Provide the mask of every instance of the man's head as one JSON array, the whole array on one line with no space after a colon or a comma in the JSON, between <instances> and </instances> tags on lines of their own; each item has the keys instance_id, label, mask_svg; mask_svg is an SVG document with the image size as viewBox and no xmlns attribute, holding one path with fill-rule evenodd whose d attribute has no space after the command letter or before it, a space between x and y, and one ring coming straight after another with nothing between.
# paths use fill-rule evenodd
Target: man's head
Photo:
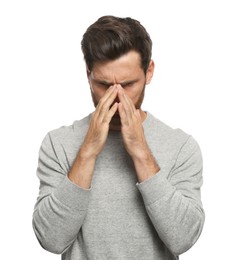
<instances>
[{"instance_id":1,"label":"man's head","mask_svg":"<svg viewBox=\"0 0 234 260\"><path fill-rule=\"evenodd\" d=\"M107 89L112 85L116 84L120 84L133 103L136 109L140 109L144 98L145 85L150 83L154 69L154 63L151 59L152 42L144 27L136 20L129 18L121 18L110 16L105 16L100 18L88 28L83 37L82 44L82 49L86 63L87 73L93 101L95 106L96 107L100 100L105 94ZM111 125L120 125L120 119L117 112L113 118L112 117ZM116 100L118 103L118 98Z\"/></svg>"}]
</instances>

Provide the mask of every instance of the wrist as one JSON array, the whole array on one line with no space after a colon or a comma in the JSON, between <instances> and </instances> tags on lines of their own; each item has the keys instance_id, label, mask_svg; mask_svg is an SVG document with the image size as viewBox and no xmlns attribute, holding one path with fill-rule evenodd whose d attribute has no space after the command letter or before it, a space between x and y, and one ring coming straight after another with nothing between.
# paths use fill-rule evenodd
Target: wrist
<instances>
[{"instance_id":1,"label":"wrist","mask_svg":"<svg viewBox=\"0 0 234 260\"><path fill-rule=\"evenodd\" d=\"M91 183L93 175L94 168L96 160L96 156L91 155L81 149L80 150L77 155L76 159L73 164L69 173L68 174L68 178L73 182L79 186L83 188L88 189L91 187Z\"/></svg>"},{"instance_id":2,"label":"wrist","mask_svg":"<svg viewBox=\"0 0 234 260\"><path fill-rule=\"evenodd\" d=\"M90 161L95 160L96 160L98 154L95 154L95 152L93 148L88 146L88 145L83 144L80 149L77 155L77 158L78 156L80 160L86 162L90 160Z\"/></svg>"},{"instance_id":3,"label":"wrist","mask_svg":"<svg viewBox=\"0 0 234 260\"><path fill-rule=\"evenodd\" d=\"M152 177L160 171L160 168L157 163L155 159L151 153L144 153L143 155L139 157L139 156L132 158L133 160L136 171L136 172L138 179L139 182L142 182L146 180L151 177Z\"/></svg>"}]
</instances>

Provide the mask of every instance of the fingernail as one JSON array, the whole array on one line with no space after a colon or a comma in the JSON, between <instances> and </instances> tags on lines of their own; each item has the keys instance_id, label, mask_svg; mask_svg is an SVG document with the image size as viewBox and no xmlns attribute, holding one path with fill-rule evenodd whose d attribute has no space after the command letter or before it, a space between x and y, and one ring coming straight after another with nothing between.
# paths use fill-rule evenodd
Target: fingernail
<instances>
[{"instance_id":1,"label":"fingernail","mask_svg":"<svg viewBox=\"0 0 234 260\"><path fill-rule=\"evenodd\" d=\"M113 85L108 88L112 91L114 91L115 88L114 85Z\"/></svg>"},{"instance_id":2,"label":"fingernail","mask_svg":"<svg viewBox=\"0 0 234 260\"><path fill-rule=\"evenodd\" d=\"M118 89L120 93L123 93L123 87L122 89L121 85L119 85Z\"/></svg>"}]
</instances>

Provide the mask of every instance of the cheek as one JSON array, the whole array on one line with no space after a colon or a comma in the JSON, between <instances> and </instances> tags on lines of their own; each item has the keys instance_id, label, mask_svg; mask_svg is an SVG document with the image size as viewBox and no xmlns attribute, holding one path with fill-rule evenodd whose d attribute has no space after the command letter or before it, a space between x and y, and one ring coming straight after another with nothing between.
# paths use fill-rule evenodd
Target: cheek
<instances>
[{"instance_id":1,"label":"cheek","mask_svg":"<svg viewBox=\"0 0 234 260\"><path fill-rule=\"evenodd\" d=\"M128 96L133 102L134 104L137 100L138 102L139 96L140 98L144 90L144 88L139 88L135 89L131 88L133 89L129 88L128 90L126 87L125 92Z\"/></svg>"},{"instance_id":2,"label":"cheek","mask_svg":"<svg viewBox=\"0 0 234 260\"><path fill-rule=\"evenodd\" d=\"M127 95L134 105L134 106L138 103L139 97L140 96L139 93L136 93L132 91L126 91L125 89L125 94Z\"/></svg>"},{"instance_id":3,"label":"cheek","mask_svg":"<svg viewBox=\"0 0 234 260\"><path fill-rule=\"evenodd\" d=\"M126 93L128 96L133 102L133 103L137 100L138 96L138 94L130 91L128 93L126 90Z\"/></svg>"},{"instance_id":4,"label":"cheek","mask_svg":"<svg viewBox=\"0 0 234 260\"><path fill-rule=\"evenodd\" d=\"M95 98L98 102L105 94L106 90L99 88L92 87L90 88L92 93L93 97L95 97Z\"/></svg>"}]
</instances>

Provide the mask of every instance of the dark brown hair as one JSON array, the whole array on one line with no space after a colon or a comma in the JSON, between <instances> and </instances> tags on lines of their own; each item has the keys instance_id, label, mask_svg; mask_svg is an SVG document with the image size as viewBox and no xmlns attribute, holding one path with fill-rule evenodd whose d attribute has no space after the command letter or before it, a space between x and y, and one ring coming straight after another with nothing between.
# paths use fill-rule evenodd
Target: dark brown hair
<instances>
[{"instance_id":1,"label":"dark brown hair","mask_svg":"<svg viewBox=\"0 0 234 260\"><path fill-rule=\"evenodd\" d=\"M81 46L83 53L85 61L89 70L91 71L95 62L103 62L116 59L130 51L134 50L140 54L141 60L141 66L146 74L151 58L152 50L152 42L149 35L144 27L137 20L127 17L128 18L123 18L112 16L104 16L99 18L96 22L89 26L84 34L81 42Z\"/></svg>"}]
</instances>

